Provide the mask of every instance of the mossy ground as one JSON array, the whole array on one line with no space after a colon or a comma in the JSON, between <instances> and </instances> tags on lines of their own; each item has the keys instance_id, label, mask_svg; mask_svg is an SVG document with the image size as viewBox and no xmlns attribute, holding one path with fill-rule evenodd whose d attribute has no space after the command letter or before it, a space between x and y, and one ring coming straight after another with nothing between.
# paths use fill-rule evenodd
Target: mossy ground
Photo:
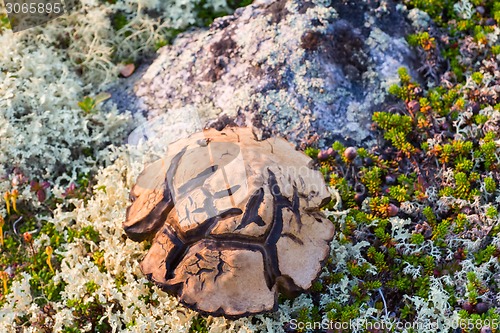
<instances>
[{"instance_id":1,"label":"mossy ground","mask_svg":"<svg viewBox=\"0 0 500 333\"><path fill-rule=\"evenodd\" d=\"M379 144L368 149L359 148L356 155L337 141L328 152L309 148L306 152L312 157L316 157L326 179L339 191L340 197L335 204L347 211L340 217L332 218L337 227L339 244L357 244L367 242L356 257L348 258L346 266L339 270L334 260L318 289L323 290L329 284L346 278L349 282L349 297L343 302L333 302L301 314L304 320L312 320L314 311L336 321L346 321L358 318L367 304L404 322L437 322L443 330L453 329L448 325L453 317L462 332L498 331L499 305L500 229L498 207L500 200L499 181L500 100L494 90L498 87L498 29L499 3L484 1L406 1L407 5L427 12L435 21L431 28L408 36L408 41L421 54L423 81L420 85L403 68L399 71L400 83L391 87L389 91L401 101L389 110L382 110L373 114L373 129L379 133ZM396 221L404 220L404 236ZM439 67L442 62L448 63L446 68Z\"/></svg>"},{"instance_id":2,"label":"mossy ground","mask_svg":"<svg viewBox=\"0 0 500 333\"><path fill-rule=\"evenodd\" d=\"M232 331L266 331L269 327L282 331L303 331L324 319L339 323L362 319L368 322L421 323L405 331L411 332L426 331L425 325L438 324L441 331L452 331L455 323L465 323L463 332L496 332L500 318L500 229L498 209L500 201L500 98L499 67L500 7L496 1L406 0L404 5L427 12L434 22L426 29L407 37L422 60L422 78L411 78L405 69L399 70L400 82L389 90L398 100L394 107L373 114L373 129L380 138L375 147L347 147L336 141L331 150L321 151L309 146L305 152L313 157L332 189L333 200L325 210L337 229L330 257L321 276L314 284L310 293L293 301L282 299L279 313L235 321L202 317L185 309L142 278L136 262L144 252L147 244L138 245L122 238L120 226L127 201L127 191L135 175L129 173L120 148L109 148L120 145L123 135L108 136L109 129L103 125L106 114L96 101L100 88L101 79L114 80L118 74L112 70L123 62L134 61L170 41L178 33L192 24L204 25L226 12L219 6L208 6L206 2L193 3L196 21L186 20L182 26L139 20L131 7L108 1L83 7L104 12L110 29L97 56L81 56L96 49L79 50L79 40L64 34L49 34L43 45L58 54L66 54L70 69L79 74L84 83L72 101L61 102L57 107L72 109L91 129L86 135L107 135L101 146L93 147L91 141L57 142L52 137L44 146L67 150L65 167L49 166L52 174L44 178L40 171L44 155L27 154L2 146L0 188L5 196L0 201L3 241L0 260L2 287L0 302L0 326L7 331L49 332L171 331L207 332ZM12 122L27 122L22 111L6 104L4 117ZM153 40L144 39L146 26L155 27ZM121 131L126 132L127 117L119 118ZM104 148L113 158L105 159L96 152ZM1 16L0 29L8 29L8 22ZM226 11L246 3L227 3ZM147 47L137 52L141 40L148 40ZM12 65L0 64L6 73ZM2 145L14 145L12 140L2 141ZM373 331L362 325L360 332ZM71 163L79 167L72 173ZM386 331L403 331L394 327ZM65 22L55 22L61 28Z\"/></svg>"}]
</instances>

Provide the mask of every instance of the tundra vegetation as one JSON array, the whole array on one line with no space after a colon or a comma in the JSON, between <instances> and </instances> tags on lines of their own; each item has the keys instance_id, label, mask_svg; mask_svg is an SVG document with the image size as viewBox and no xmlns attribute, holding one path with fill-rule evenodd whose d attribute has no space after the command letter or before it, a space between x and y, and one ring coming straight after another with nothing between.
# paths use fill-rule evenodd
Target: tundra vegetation
<instances>
[{"instance_id":1,"label":"tundra vegetation","mask_svg":"<svg viewBox=\"0 0 500 333\"><path fill-rule=\"evenodd\" d=\"M145 242L138 245L125 237L122 227L128 202L128 193L137 176L122 143L137 121L129 112L119 112L115 107L103 108L102 92L117 79L124 64L139 63L156 49L171 42L177 34L192 26L202 26L248 2L212 0L204 1L154 1L84 0L72 13L40 27L13 34L4 13L0 15L0 138L0 280L0 329L4 332L24 331L29 332L230 332L303 331L324 319L334 322L364 321L375 322L438 324L441 331L453 331L455 323L466 322L464 332L498 332L500 293L499 185L500 181L500 70L500 5L497 1L404 0L400 7L413 21L416 32L406 37L421 61L420 77L411 77L405 68L399 69L400 82L389 88L395 102L373 114L373 128L379 142L372 147L351 147L345 142L336 142L330 147L319 149L313 141L306 150L331 187L332 201L324 210L336 229L328 262L309 293L292 300L280 298L278 312L234 320L200 315L188 309L147 281L137 265L151 244ZM406 332L428 331L415 326Z\"/></svg>"}]
</instances>

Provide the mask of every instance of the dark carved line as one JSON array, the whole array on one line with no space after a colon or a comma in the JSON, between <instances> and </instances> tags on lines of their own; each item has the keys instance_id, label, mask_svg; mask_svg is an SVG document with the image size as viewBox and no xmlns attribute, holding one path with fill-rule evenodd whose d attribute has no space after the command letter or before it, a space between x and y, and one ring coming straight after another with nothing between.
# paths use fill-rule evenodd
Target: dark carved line
<instances>
[{"instance_id":1,"label":"dark carved line","mask_svg":"<svg viewBox=\"0 0 500 333\"><path fill-rule=\"evenodd\" d=\"M178 167L179 162L180 160L187 150L187 147L184 147L183 149L172 158L172 161L167 171L165 178L165 182L167 185L167 189L169 189L169 184L173 185L173 179ZM170 194L170 189L169 192Z\"/></svg>"},{"instance_id":2,"label":"dark carved line","mask_svg":"<svg viewBox=\"0 0 500 333\"><path fill-rule=\"evenodd\" d=\"M217 266L217 269L218 271L214 278L214 282L216 282L217 278L222 275L223 271L223 267L224 263L222 259L221 257L220 259L220 253L222 252L219 252L219 262Z\"/></svg>"},{"instance_id":3,"label":"dark carved line","mask_svg":"<svg viewBox=\"0 0 500 333\"><path fill-rule=\"evenodd\" d=\"M206 212L208 216L215 216L206 220L199 224L199 226L192 230L188 230L184 233L180 230L181 234L185 234L186 241L190 244L192 243L191 238L201 238L212 225L214 222L214 218L219 216L216 212L211 195L205 188L201 187L201 191L204 193L205 197L202 210ZM185 215L188 216L189 212Z\"/></svg>"},{"instance_id":4,"label":"dark carved line","mask_svg":"<svg viewBox=\"0 0 500 333\"><path fill-rule=\"evenodd\" d=\"M266 239L259 237L259 238L242 234L233 234L229 233L229 234L225 233L227 234L212 234L208 235L204 238L209 239L210 239L218 241L228 241L232 240L243 243L254 244L258 245L263 243L262 242Z\"/></svg>"},{"instance_id":5,"label":"dark carved line","mask_svg":"<svg viewBox=\"0 0 500 333\"><path fill-rule=\"evenodd\" d=\"M195 188L200 186L203 182L217 171L218 167L218 165L214 165L209 167L203 171L183 185L179 187L178 192L179 197L181 197L185 194L189 193L191 191Z\"/></svg>"},{"instance_id":6,"label":"dark carved line","mask_svg":"<svg viewBox=\"0 0 500 333\"><path fill-rule=\"evenodd\" d=\"M197 271L196 275L200 274L201 276L201 273L209 273L213 272L213 270L206 268L199 268L198 273Z\"/></svg>"},{"instance_id":7,"label":"dark carved line","mask_svg":"<svg viewBox=\"0 0 500 333\"><path fill-rule=\"evenodd\" d=\"M180 238L174 232L167 228L168 232L164 231L175 245L167 255L166 262L166 280L172 279L174 272L191 247L201 241L207 242L207 249L209 244L220 253L221 250L241 249L261 252L264 262L264 274L267 286L271 290L275 284L277 278L281 275L277 253L277 243L282 234L283 226L283 208L291 208L300 226L299 198L295 186L292 202L282 195L274 173L269 169L268 185L273 198L273 216L270 227L264 235L264 246L261 239L244 235L231 234L211 235L211 231L219 220L229 215L237 215L242 213L240 209L229 210L220 215L212 217L195 229L192 235L186 232L186 239ZM263 201L264 192L261 188L253 194L247 203L245 213L241 219L241 223L235 230L239 230L253 222L260 226L264 226L266 224L258 214L258 210ZM213 199L208 192L203 207L208 210L213 210ZM218 272L215 279L222 274L223 260L219 258ZM175 226L176 232L181 235L179 226ZM175 286L163 286L165 290L171 289Z\"/></svg>"},{"instance_id":8,"label":"dark carved line","mask_svg":"<svg viewBox=\"0 0 500 333\"><path fill-rule=\"evenodd\" d=\"M220 217L220 219L224 219L233 216L235 216L243 214L243 212L241 209L237 208L231 208L227 210L220 213L218 217Z\"/></svg>"},{"instance_id":9,"label":"dark carved line","mask_svg":"<svg viewBox=\"0 0 500 333\"><path fill-rule=\"evenodd\" d=\"M229 196L230 196L235 192L241 187L240 185L236 185L234 186L220 191L215 193L213 196L213 197L217 199L222 198Z\"/></svg>"},{"instance_id":10,"label":"dark carved line","mask_svg":"<svg viewBox=\"0 0 500 333\"><path fill-rule=\"evenodd\" d=\"M267 285L271 289L277 279L281 274L279 267L279 263L277 255L277 242L281 234L283 227L283 221L282 210L283 202L280 188L278 186L275 174L268 168L269 178L268 177L269 184L268 184L271 194L273 197L273 215L272 224L265 242L266 256L264 259L266 269L266 273L269 277L268 279L272 281L271 286Z\"/></svg>"},{"instance_id":11,"label":"dark carved line","mask_svg":"<svg viewBox=\"0 0 500 333\"><path fill-rule=\"evenodd\" d=\"M173 236L178 242L176 247L175 247L168 253L166 261L170 261L170 265L166 266L166 272L165 279L168 280L173 278L174 272L191 247L200 241L208 237L210 231L217 222L220 217L220 215L211 218L192 231L193 235L186 231L186 238L182 237L182 233L176 230L177 234L173 233L167 234L171 240ZM224 217L237 214L241 214L241 210L236 208L223 212ZM206 201L210 201L210 197L207 197ZM165 227L170 224L165 223Z\"/></svg>"},{"instance_id":12,"label":"dark carved line","mask_svg":"<svg viewBox=\"0 0 500 333\"><path fill-rule=\"evenodd\" d=\"M264 193L263 189L259 189L253 193L249 199L245 208L245 212L241 220L240 225L234 230L239 230L244 228L253 222L260 226L264 226L265 222L262 219L258 214L258 210L263 201Z\"/></svg>"},{"instance_id":13,"label":"dark carved line","mask_svg":"<svg viewBox=\"0 0 500 333\"><path fill-rule=\"evenodd\" d=\"M173 273L175 269L178 265L182 259L181 254L183 254L185 250L185 244L176 234L175 230L171 230L172 226L166 223L162 232L169 238L173 245L171 250L167 254L165 261L166 274L165 277L166 280L173 278Z\"/></svg>"},{"instance_id":14,"label":"dark carved line","mask_svg":"<svg viewBox=\"0 0 500 333\"><path fill-rule=\"evenodd\" d=\"M245 250L249 251L260 252L262 256L264 264L264 277L266 280L266 284L270 290L271 290L275 283L270 274L266 274L268 267L266 267L266 258L268 255L264 246L260 243L247 242L243 242L231 239L217 239L209 238L201 241L205 243L206 248L210 250L221 252L224 250ZM224 272L220 271L216 276L217 277ZM220 263L223 260L219 257Z\"/></svg>"},{"instance_id":15,"label":"dark carved line","mask_svg":"<svg viewBox=\"0 0 500 333\"><path fill-rule=\"evenodd\" d=\"M292 234L288 233L283 233L282 236L290 238L291 240L301 245L303 245L303 241L296 236Z\"/></svg>"},{"instance_id":16,"label":"dark carved line","mask_svg":"<svg viewBox=\"0 0 500 333\"><path fill-rule=\"evenodd\" d=\"M135 241L142 241L148 238L148 235L161 229L163 221L165 221L174 206L174 203L172 199L171 193L168 187L164 182L161 187L163 188L163 197L150 212L150 213L141 220L128 227L125 227L125 232L129 238ZM132 206L129 206L125 212L128 219ZM142 226L146 226L140 232L136 232L135 228ZM135 196L131 193L128 195L135 200Z\"/></svg>"},{"instance_id":17,"label":"dark carved line","mask_svg":"<svg viewBox=\"0 0 500 333\"><path fill-rule=\"evenodd\" d=\"M275 174L268 168L269 178L269 186L271 193L273 196L273 207L274 205L273 222L265 243L266 253L267 255L266 260L270 275L274 285L276 278L282 275L279 266L279 258L277 252L277 243L281 236L283 229L283 209L288 208L292 210L300 226L301 224L299 208L299 200L297 190L295 186L293 187L294 191L293 195L292 202L282 195L280 187L278 186Z\"/></svg>"},{"instance_id":18,"label":"dark carved line","mask_svg":"<svg viewBox=\"0 0 500 333\"><path fill-rule=\"evenodd\" d=\"M300 211L300 202L297 188L294 186L293 202L292 207L292 211L298 224L298 231L300 232L302 225L302 223Z\"/></svg>"}]
</instances>

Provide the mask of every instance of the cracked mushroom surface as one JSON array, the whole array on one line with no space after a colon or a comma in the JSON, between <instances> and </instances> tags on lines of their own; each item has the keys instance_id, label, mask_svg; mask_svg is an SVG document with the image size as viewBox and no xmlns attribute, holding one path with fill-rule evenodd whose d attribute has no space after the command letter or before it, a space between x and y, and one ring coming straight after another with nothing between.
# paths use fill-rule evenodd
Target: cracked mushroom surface
<instances>
[{"instance_id":1,"label":"cracked mushroom surface","mask_svg":"<svg viewBox=\"0 0 500 333\"><path fill-rule=\"evenodd\" d=\"M258 141L250 128L231 128L220 131L212 129L197 133L170 145L164 157L146 166L139 176L130 194L131 201L124 224L125 232L134 241L152 240L152 246L141 264L142 273L164 290L178 296L179 300L188 307L206 314L238 317L276 310L278 291L291 296L308 289L321 270L322 263L329 254L329 245L334 233L334 226L319 209L331 199L320 171L312 170L312 160L281 137Z\"/></svg>"}]
</instances>

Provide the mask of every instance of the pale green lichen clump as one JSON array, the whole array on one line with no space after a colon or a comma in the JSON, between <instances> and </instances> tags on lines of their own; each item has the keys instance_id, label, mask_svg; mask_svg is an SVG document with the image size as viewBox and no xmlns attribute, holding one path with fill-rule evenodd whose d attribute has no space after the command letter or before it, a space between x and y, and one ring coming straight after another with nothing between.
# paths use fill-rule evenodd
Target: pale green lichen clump
<instances>
[{"instance_id":1,"label":"pale green lichen clump","mask_svg":"<svg viewBox=\"0 0 500 333\"><path fill-rule=\"evenodd\" d=\"M499 228L500 101L497 95L500 8L495 2L462 1L456 6L446 1L405 0L417 28L426 29L433 24L446 24L456 43L432 31L423 30L407 37L408 43L418 49L424 60L422 72L429 84L420 86L405 69L399 70L399 80L387 88L400 102L401 110L375 112L373 119L381 144L370 149L346 147L338 141L324 152L310 146L305 152L314 158L331 186L332 201L326 211L338 231L331 245L331 255L310 293L291 300L280 299L278 312L235 320L199 316L146 281L137 264L147 251L148 243L137 244L125 238L122 227L130 188L139 173L142 161L131 159L124 141L128 131L144 121L113 105L93 104L94 98L116 81L121 63L132 61L169 41L176 31L228 7L225 2L169 2L170 9L155 19L143 10L160 10L160 2L152 0L135 3L84 1L81 8L44 26L16 34L4 28L3 16L0 24L0 209L2 240L0 262L0 332L38 332L281 332L292 329L291 323L300 323L300 332L323 320L339 323L362 322L420 323L412 332L440 331L450 331L457 322L478 324L470 332L477 332L499 319L500 243ZM375 28L369 38L370 52L381 55L394 52L387 44L387 35ZM303 93L320 88L322 83L305 76L294 81ZM287 100L283 91L254 97L269 106ZM298 73L309 70L309 64L290 58ZM444 56L450 65L446 73L428 64L439 64ZM397 58L384 64L388 72L399 62ZM312 14L321 16L334 11L326 7ZM89 108L77 105L90 95ZM261 54L260 61L283 61L279 57L267 59ZM270 109L269 122L277 115ZM394 47L405 43L395 40ZM382 5L380 15L387 15ZM441 78L437 83L428 77Z\"/></svg>"},{"instance_id":2,"label":"pale green lichen clump","mask_svg":"<svg viewBox=\"0 0 500 333\"><path fill-rule=\"evenodd\" d=\"M5 217L5 244L2 248L1 268L7 272L6 289L2 291L0 303L0 332L12 332L22 328L26 332L40 332L47 327L56 332L88 331L183 332L188 330L196 314L177 304L176 300L150 285L140 272L137 259L145 254L145 250L128 240L124 242L121 224L128 204L128 191L137 174L132 173L126 147L120 148L132 126L137 126L130 113L110 105L105 111L100 105L90 112L83 111L77 104L87 95L94 96L117 80L120 61L131 60L155 49L155 44L171 37L172 31L196 23L198 19L195 2L175 2L163 4L171 9L157 19L144 14L144 9L153 10L160 3L153 1L135 3L119 2L114 4L83 1L81 8L44 26L15 34L2 27L0 38L2 49L0 53L0 137L0 216ZM223 319L212 319L208 321L214 332L248 326L245 320L227 324ZM18 212L14 212L8 196L9 211L2 195L15 189L20 192L16 199ZM229 10L225 1L208 1L205 6L218 11ZM121 12L126 19L125 25L118 30L113 26L112 15ZM56 273L50 273L44 249L49 245L55 249L51 259ZM32 248L13 232L15 226L17 233L33 232ZM94 321L85 319L93 311L99 311ZM37 190L36 185L44 182L49 185ZM72 184L77 184L75 190L69 190Z\"/></svg>"}]
</instances>

